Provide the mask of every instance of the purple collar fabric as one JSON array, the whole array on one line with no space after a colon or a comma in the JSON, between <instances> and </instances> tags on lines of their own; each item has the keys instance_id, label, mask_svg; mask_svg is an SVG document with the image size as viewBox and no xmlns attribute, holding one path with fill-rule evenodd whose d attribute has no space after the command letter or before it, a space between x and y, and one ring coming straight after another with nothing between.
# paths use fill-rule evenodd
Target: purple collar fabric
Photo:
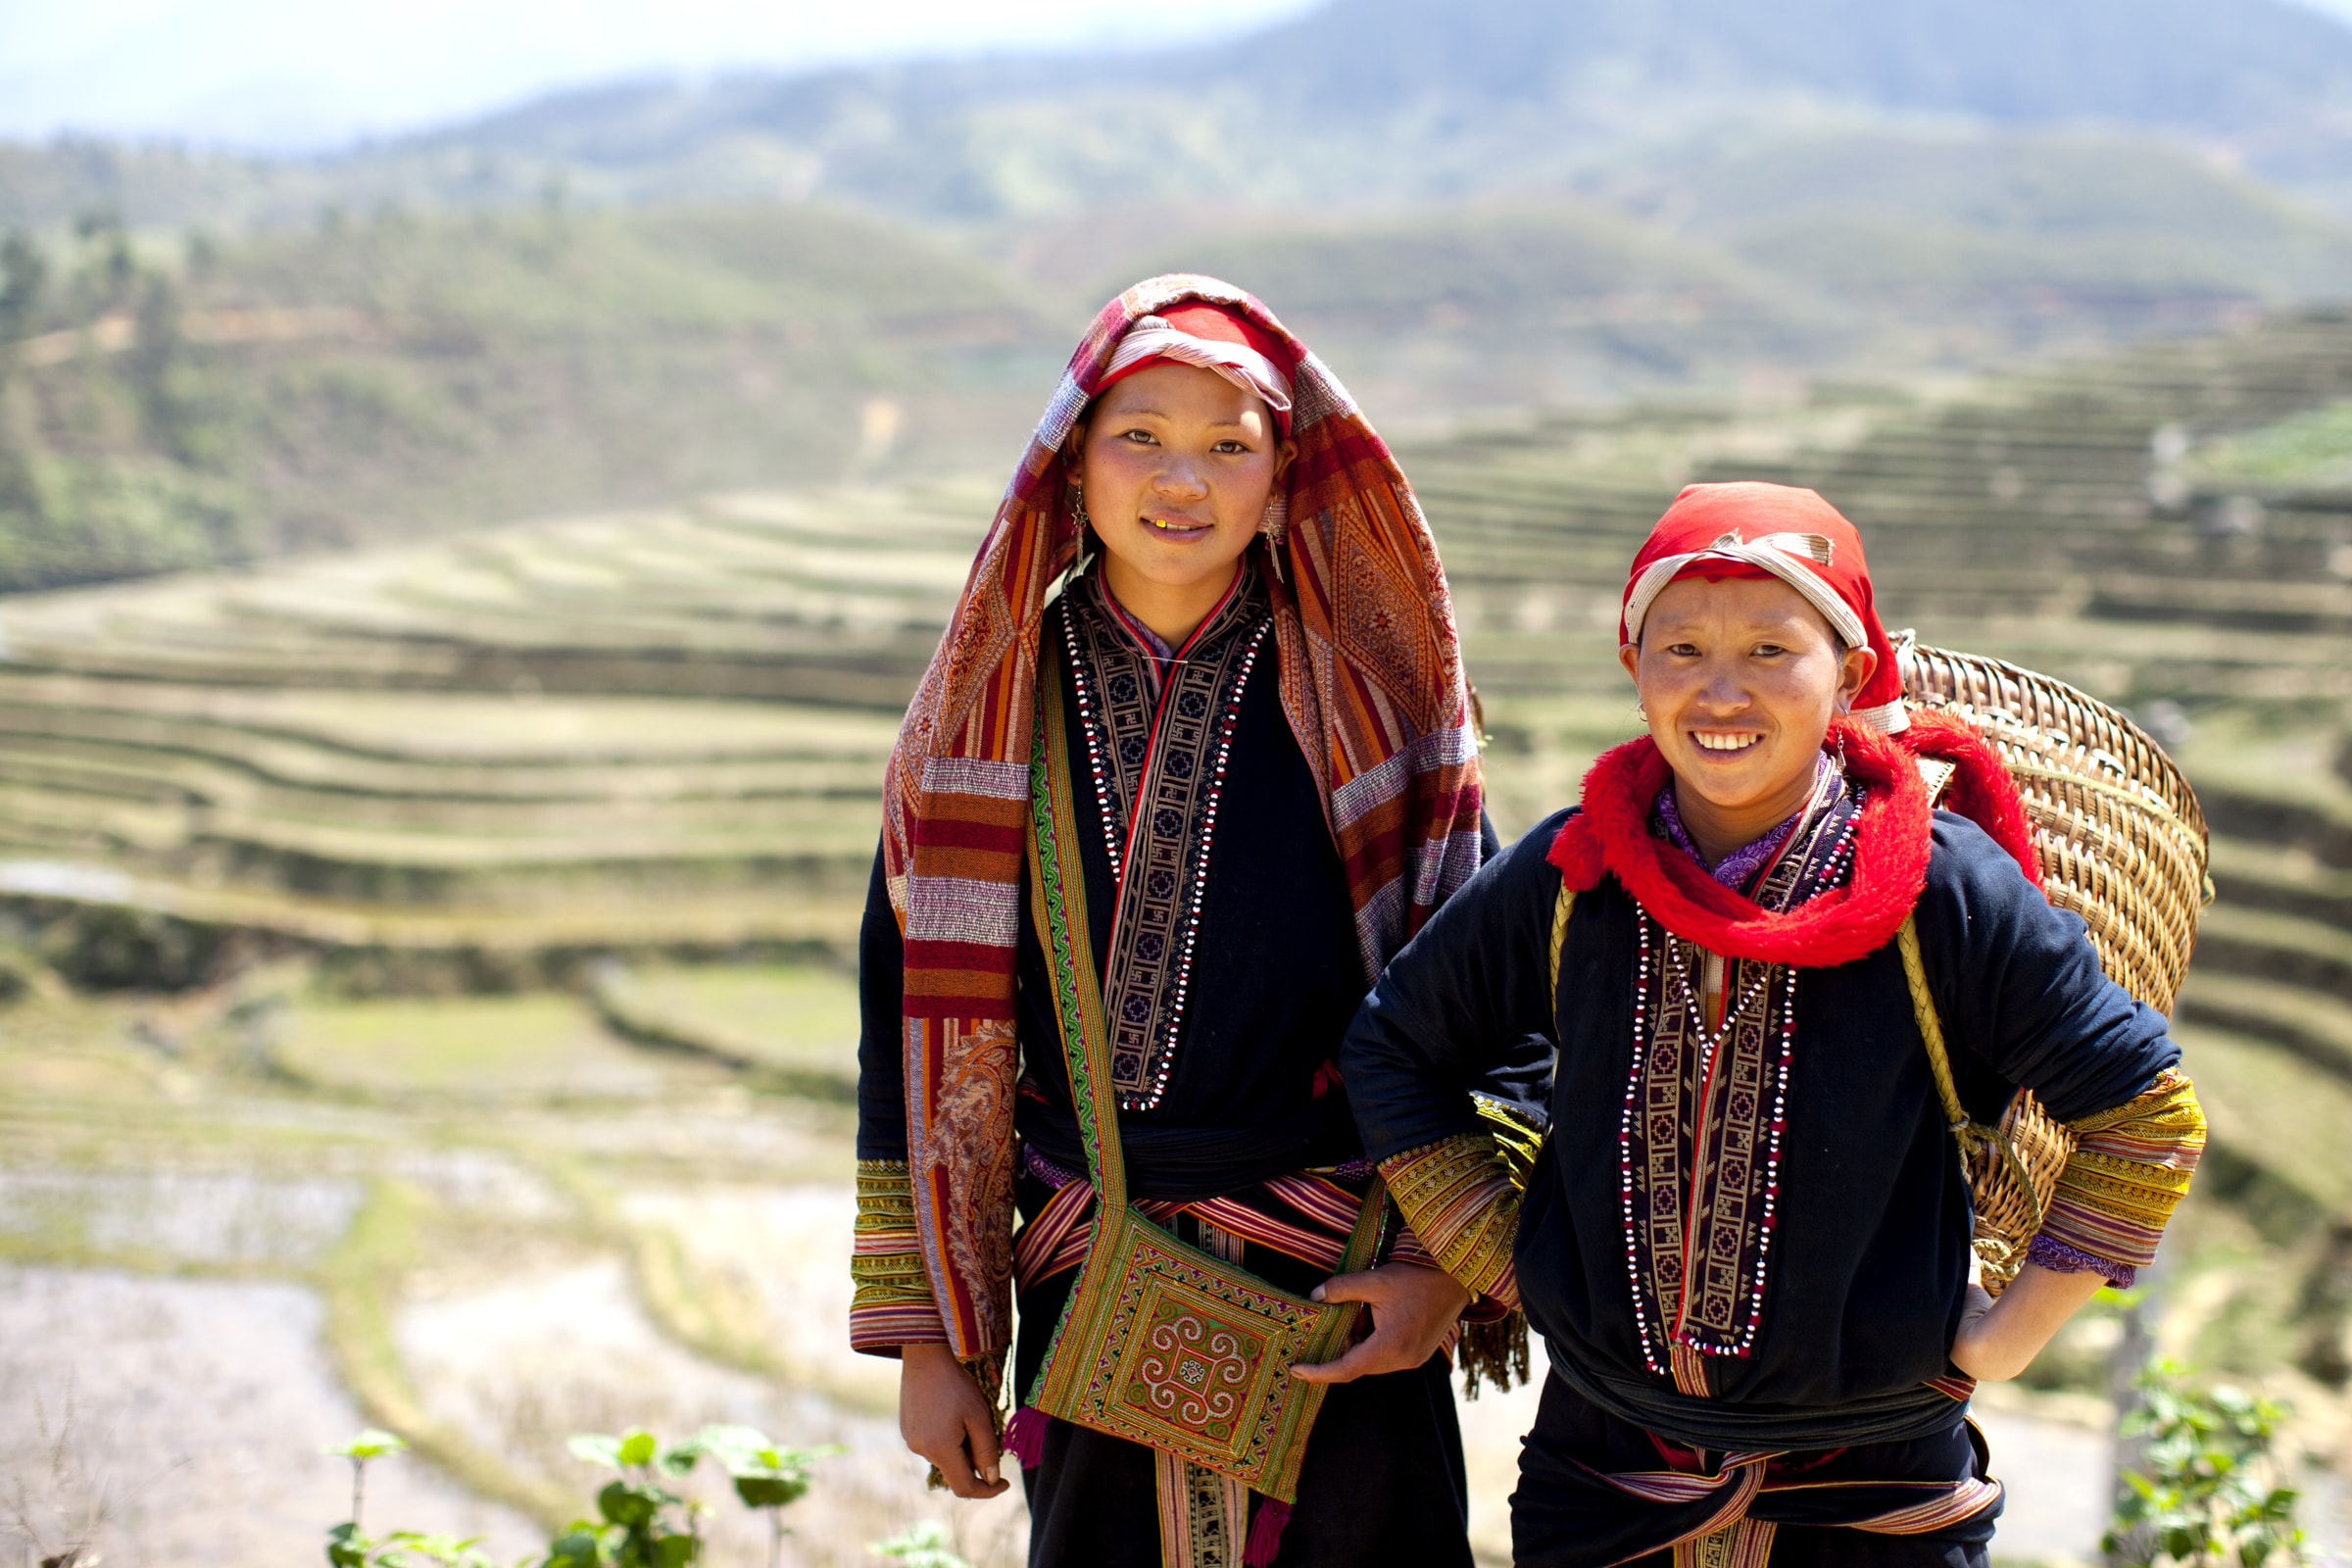
<instances>
[{"instance_id":1,"label":"purple collar fabric","mask_svg":"<svg viewBox=\"0 0 2352 1568\"><path fill-rule=\"evenodd\" d=\"M1163 664L1172 662L1177 650L1125 609L1105 586L1102 601L1111 612L1113 620L1128 635Z\"/></svg>"},{"instance_id":2,"label":"purple collar fabric","mask_svg":"<svg viewBox=\"0 0 2352 1568\"><path fill-rule=\"evenodd\" d=\"M1769 831L1727 856L1711 867L1681 820L1671 779L1655 801L1655 813L1670 840L1700 865L1720 884L1735 891L1741 891L1760 869L1767 865L1807 818L1809 810L1803 807ZM1824 775L1838 771L1836 762L1825 753L1818 759L1810 807L1828 806L1840 791L1823 789Z\"/></svg>"}]
</instances>

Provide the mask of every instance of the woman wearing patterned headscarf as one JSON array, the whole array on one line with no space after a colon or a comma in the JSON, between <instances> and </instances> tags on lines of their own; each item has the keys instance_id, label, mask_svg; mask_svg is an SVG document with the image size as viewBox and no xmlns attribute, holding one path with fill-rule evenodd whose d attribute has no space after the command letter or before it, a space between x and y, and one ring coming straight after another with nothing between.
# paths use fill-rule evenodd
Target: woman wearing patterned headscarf
<instances>
[{"instance_id":1,"label":"woman wearing patterned headscarf","mask_svg":"<svg viewBox=\"0 0 2352 1568\"><path fill-rule=\"evenodd\" d=\"M1372 976L1490 854L1469 704L1446 591L1427 526L1396 463L1336 381L1258 302L1214 279L1172 275L1139 285L1106 307L1077 353L998 513L894 751L861 951L859 1205L852 1342L902 1359L902 1431L958 1496L999 1493L1000 1444L1020 1458L1039 1564L1466 1564L1463 1465L1445 1359L1460 1319L1506 1315L1454 1284L1399 1225L1366 1163L1335 1064L1341 1036ZM1012 1419L1001 1436L993 1415L1009 1355Z\"/></svg>"},{"instance_id":2,"label":"woman wearing patterned headscarf","mask_svg":"<svg viewBox=\"0 0 2352 1568\"><path fill-rule=\"evenodd\" d=\"M1966 1409L1974 1379L2015 1377L2096 1289L2146 1264L2202 1149L2204 1123L2163 1018L2105 976L2082 921L2045 901L2021 801L2000 761L1955 718L1907 710L1855 529L1816 494L1767 484L1691 486L1667 513L1628 572L1619 642L1650 730L1596 762L1578 809L1553 816L1481 872L1391 965L1349 1032L1342 1065L1359 1121L1408 1221L1466 1289L1521 1299L1549 1350L1550 1373L1513 1499L1515 1561L1530 1568L1599 1568L1640 1559L1748 1568L1779 1562L1983 1567L2002 1494ZM1991 1124L2022 1086L2081 1138L2019 1274L1995 1302L1972 1278L1970 1192L1936 1077L1940 1058L1970 1118ZM1502 1043L1534 1031L1557 1043L1552 1137L1521 1198L1458 1087Z\"/></svg>"}]
</instances>

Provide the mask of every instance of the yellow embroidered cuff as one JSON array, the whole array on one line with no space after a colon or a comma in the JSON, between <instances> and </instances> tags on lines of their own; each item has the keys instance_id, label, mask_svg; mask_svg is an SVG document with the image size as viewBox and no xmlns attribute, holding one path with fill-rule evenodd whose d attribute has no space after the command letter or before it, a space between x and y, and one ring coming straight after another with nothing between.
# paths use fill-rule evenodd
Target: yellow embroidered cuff
<instances>
[{"instance_id":1,"label":"yellow embroidered cuff","mask_svg":"<svg viewBox=\"0 0 2352 1568\"><path fill-rule=\"evenodd\" d=\"M1518 1303L1513 1256L1521 1205L1520 1195L1492 1132L1465 1133L1381 1161L1381 1168L1395 1201L1415 1234L1448 1273L1476 1295L1515 1307Z\"/></svg>"},{"instance_id":2,"label":"yellow embroidered cuff","mask_svg":"<svg viewBox=\"0 0 2352 1568\"><path fill-rule=\"evenodd\" d=\"M2206 1122L2187 1076L2168 1068L2141 1094L2122 1105L2069 1122L2081 1143L2061 1172L2049 1210L2029 1255L2043 1261L2070 1255L2110 1265L2108 1277L2125 1279L2153 1260L2157 1245L2176 1205L2187 1191L2206 1140Z\"/></svg>"},{"instance_id":3,"label":"yellow embroidered cuff","mask_svg":"<svg viewBox=\"0 0 2352 1568\"><path fill-rule=\"evenodd\" d=\"M947 1336L924 1266L915 1226L909 1168L906 1161L859 1161L857 1174L858 1201L852 1273L856 1289L850 1314L852 1348L866 1353L889 1354L905 1345L947 1343Z\"/></svg>"}]
</instances>

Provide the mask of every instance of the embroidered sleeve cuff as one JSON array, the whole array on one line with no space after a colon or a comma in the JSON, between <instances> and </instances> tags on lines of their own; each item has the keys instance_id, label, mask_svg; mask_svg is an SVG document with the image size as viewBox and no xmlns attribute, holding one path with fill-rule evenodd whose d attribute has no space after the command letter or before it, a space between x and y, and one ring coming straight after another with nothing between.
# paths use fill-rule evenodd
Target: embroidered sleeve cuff
<instances>
[{"instance_id":1,"label":"embroidered sleeve cuff","mask_svg":"<svg viewBox=\"0 0 2352 1568\"><path fill-rule=\"evenodd\" d=\"M2035 1236L2029 1245L2026 1261L2059 1273L2095 1273L2103 1276L2109 1286L2119 1290L2130 1289L2136 1281L2136 1268L2087 1254L2043 1233Z\"/></svg>"},{"instance_id":2,"label":"embroidered sleeve cuff","mask_svg":"<svg viewBox=\"0 0 2352 1568\"><path fill-rule=\"evenodd\" d=\"M1513 1255L1521 1206L1519 1194L1492 1133L1483 1131L1456 1136L1381 1161L1381 1170L1406 1222L1442 1267L1475 1295L1518 1306Z\"/></svg>"},{"instance_id":3,"label":"embroidered sleeve cuff","mask_svg":"<svg viewBox=\"0 0 2352 1568\"><path fill-rule=\"evenodd\" d=\"M2029 1250L2030 1260L2068 1272L2105 1271L2113 1283L2129 1283L2137 1268L2148 1265L2175 1207L2187 1191L2206 1139L2206 1123L2189 1079L2176 1069L2167 1069L2140 1095L2121 1105L2068 1123L2081 1142L2060 1175L2047 1216Z\"/></svg>"},{"instance_id":4,"label":"embroidered sleeve cuff","mask_svg":"<svg viewBox=\"0 0 2352 1568\"><path fill-rule=\"evenodd\" d=\"M1506 1272L1501 1281L1490 1289L1504 1293L1501 1297L1492 1294L1475 1294L1462 1314L1461 1323L1491 1322L1507 1318L1518 1311L1515 1273ZM1444 1270L1445 1264L1431 1252L1409 1226L1399 1226L1395 1244L1385 1261ZM1454 1334L1449 1334L1445 1347L1449 1354L1454 1341Z\"/></svg>"},{"instance_id":5,"label":"embroidered sleeve cuff","mask_svg":"<svg viewBox=\"0 0 2352 1568\"><path fill-rule=\"evenodd\" d=\"M915 1227L909 1168L905 1161L859 1161L858 1169L858 1202L852 1269L855 1291L850 1315L851 1344L859 1352L890 1355L906 1345L949 1342L927 1279Z\"/></svg>"}]
</instances>

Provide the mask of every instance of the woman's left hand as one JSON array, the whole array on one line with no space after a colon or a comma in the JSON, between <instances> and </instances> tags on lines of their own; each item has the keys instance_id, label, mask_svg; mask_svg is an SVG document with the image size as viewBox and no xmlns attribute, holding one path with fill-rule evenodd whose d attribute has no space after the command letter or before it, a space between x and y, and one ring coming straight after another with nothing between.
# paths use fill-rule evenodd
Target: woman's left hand
<instances>
[{"instance_id":1,"label":"woman's left hand","mask_svg":"<svg viewBox=\"0 0 2352 1568\"><path fill-rule=\"evenodd\" d=\"M1292 1366L1290 1374L1303 1381L1328 1384L1345 1383L1365 1376L1417 1368L1428 1361L1472 1299L1471 1293L1446 1272L1413 1264L1391 1264L1377 1269L1335 1277L1311 1292L1314 1299L1327 1302L1361 1301L1369 1304L1374 1331L1333 1363Z\"/></svg>"},{"instance_id":2,"label":"woman's left hand","mask_svg":"<svg viewBox=\"0 0 2352 1568\"><path fill-rule=\"evenodd\" d=\"M2063 1326L2106 1284L2098 1273L2063 1273L2029 1262L1997 1300L1972 1280L1967 1289L1967 1300L1950 1352L1951 1362L1966 1375L1980 1381L2004 1381L2021 1375Z\"/></svg>"}]
</instances>

